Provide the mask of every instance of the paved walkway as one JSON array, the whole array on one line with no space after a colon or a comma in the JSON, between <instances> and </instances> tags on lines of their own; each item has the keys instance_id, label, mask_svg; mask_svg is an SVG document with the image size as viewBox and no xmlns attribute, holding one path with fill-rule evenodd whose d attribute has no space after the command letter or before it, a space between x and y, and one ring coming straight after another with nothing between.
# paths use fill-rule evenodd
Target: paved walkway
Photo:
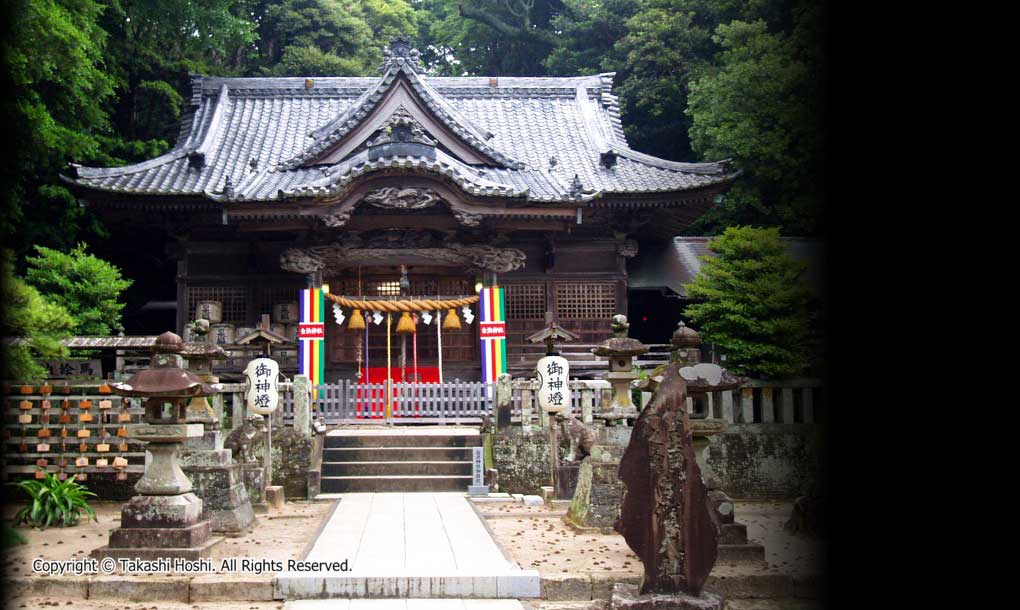
<instances>
[{"instance_id":1,"label":"paved walkway","mask_svg":"<svg viewBox=\"0 0 1020 610\"><path fill-rule=\"evenodd\" d=\"M287 602L284 606L284 610L523 610L523 606L517 600L497 599L486 600L460 599L348 599L324 599L320 600L304 600Z\"/></svg>"},{"instance_id":2,"label":"paved walkway","mask_svg":"<svg viewBox=\"0 0 1020 610\"><path fill-rule=\"evenodd\" d=\"M348 561L349 572L280 572L275 581L276 590L286 599L298 599L350 597L361 598L505 598L539 597L539 573L534 570L522 570L503 554L462 492L445 493L362 493L340 494L339 504L304 559L308 561Z\"/></svg>"}]
</instances>

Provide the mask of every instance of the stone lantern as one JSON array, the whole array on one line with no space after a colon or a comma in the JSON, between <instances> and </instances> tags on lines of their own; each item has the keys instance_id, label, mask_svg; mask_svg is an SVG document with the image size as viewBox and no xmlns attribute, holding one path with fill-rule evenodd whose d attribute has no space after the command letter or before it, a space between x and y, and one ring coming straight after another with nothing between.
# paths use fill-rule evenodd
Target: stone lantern
<instances>
[{"instance_id":1,"label":"stone lantern","mask_svg":"<svg viewBox=\"0 0 1020 610\"><path fill-rule=\"evenodd\" d=\"M613 388L612 402L608 411L596 416L605 420L607 426L614 425L616 421L623 419L635 419L638 415L638 410L631 400L631 382L639 377L633 370L633 361L635 356L643 355L649 351L649 347L637 340L627 336L629 324L625 315L617 314L611 320L613 336L590 350L593 354L607 357L609 364L609 371L606 378Z\"/></svg>"},{"instance_id":2,"label":"stone lantern","mask_svg":"<svg viewBox=\"0 0 1020 610\"><path fill-rule=\"evenodd\" d=\"M192 398L213 395L217 390L186 369L181 354L185 344L178 335L167 331L156 339L150 367L131 376L127 381L112 384L113 391L120 396L144 398L144 423L127 426L128 437L147 443L146 449L153 457L135 488L137 494L122 509L121 526L111 531L109 545L92 551L92 557L134 557L145 559L172 557L195 559L208 556L212 547L222 539L210 539L211 523L202 519L202 500L192 492L192 484L181 468L178 455L182 442L203 435L203 424L187 424L187 405Z\"/></svg>"}]
</instances>

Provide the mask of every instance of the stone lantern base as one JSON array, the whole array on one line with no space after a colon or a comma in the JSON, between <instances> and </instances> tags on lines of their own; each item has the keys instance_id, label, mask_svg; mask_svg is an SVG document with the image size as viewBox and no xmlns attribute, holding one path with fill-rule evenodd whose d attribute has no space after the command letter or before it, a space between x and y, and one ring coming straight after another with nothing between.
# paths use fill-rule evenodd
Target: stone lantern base
<instances>
[{"instance_id":1,"label":"stone lantern base","mask_svg":"<svg viewBox=\"0 0 1020 610\"><path fill-rule=\"evenodd\" d=\"M134 496L122 509L121 526L111 531L109 544L92 551L91 556L97 559L108 557L150 560L161 558L180 558L192 560L210 556L212 550L223 538L210 538L212 524L207 520L201 520L202 502L194 493L163 496Z\"/></svg>"},{"instance_id":2,"label":"stone lantern base","mask_svg":"<svg viewBox=\"0 0 1020 610\"><path fill-rule=\"evenodd\" d=\"M233 462L230 449L224 449L221 430L206 430L203 437L189 441L186 454L182 458L183 469L194 486L194 491L203 501L203 516L211 521L213 531L231 536L241 536L254 525L256 518L244 482L240 464Z\"/></svg>"},{"instance_id":3,"label":"stone lantern base","mask_svg":"<svg viewBox=\"0 0 1020 610\"><path fill-rule=\"evenodd\" d=\"M614 523L619 516L622 497L625 487L618 477L618 470L624 447L613 445L593 445L591 454L582 460L577 476L577 481L572 500L563 521L577 532L610 534L614 532Z\"/></svg>"},{"instance_id":4,"label":"stone lantern base","mask_svg":"<svg viewBox=\"0 0 1020 610\"><path fill-rule=\"evenodd\" d=\"M721 596L705 591L696 596L681 592L669 594L650 594L640 595L640 586L623 583L614 583L609 610L722 610L725 602Z\"/></svg>"}]
</instances>

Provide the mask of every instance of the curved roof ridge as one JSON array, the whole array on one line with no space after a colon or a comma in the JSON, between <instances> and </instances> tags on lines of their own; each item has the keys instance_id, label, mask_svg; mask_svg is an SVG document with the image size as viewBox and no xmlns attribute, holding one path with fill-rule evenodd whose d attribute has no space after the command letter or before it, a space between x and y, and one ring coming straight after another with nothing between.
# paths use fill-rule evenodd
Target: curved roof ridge
<instances>
[{"instance_id":1,"label":"curved roof ridge","mask_svg":"<svg viewBox=\"0 0 1020 610\"><path fill-rule=\"evenodd\" d=\"M489 132L481 133L475 125L452 108L435 89L428 85L425 81L408 62L391 62L382 77L333 120L310 133L314 141L303 150L280 164L284 168L291 169L311 161L347 135L366 117L373 112L399 75L403 74L411 88L415 90L423 102L447 128L486 157L508 167L519 169L525 165L488 144Z\"/></svg>"},{"instance_id":2,"label":"curved roof ridge","mask_svg":"<svg viewBox=\"0 0 1020 610\"><path fill-rule=\"evenodd\" d=\"M69 164L76 178L99 178L123 176L144 171L158 167L187 156L201 155L202 161L212 148L220 129L229 99L228 88L224 83L221 87L211 118L206 122L207 109L196 111L192 117L192 125L187 136L178 138L178 144L164 154L138 163L109 168L91 167L73 163ZM204 134L199 142L195 142L196 136L204 130Z\"/></svg>"},{"instance_id":3,"label":"curved roof ridge","mask_svg":"<svg viewBox=\"0 0 1020 610\"><path fill-rule=\"evenodd\" d=\"M499 195L509 197L522 197L528 194L528 188L515 188L503 183L488 179L482 175L485 171L465 164L441 149L436 149L436 159L416 156L400 155L382 157L370 162L368 151L363 151L339 163L323 169L324 176L302 185L280 190L280 195L285 198L312 196L329 196L339 194L357 177L377 171L398 167L419 169L448 177L466 191L476 195Z\"/></svg>"}]
</instances>

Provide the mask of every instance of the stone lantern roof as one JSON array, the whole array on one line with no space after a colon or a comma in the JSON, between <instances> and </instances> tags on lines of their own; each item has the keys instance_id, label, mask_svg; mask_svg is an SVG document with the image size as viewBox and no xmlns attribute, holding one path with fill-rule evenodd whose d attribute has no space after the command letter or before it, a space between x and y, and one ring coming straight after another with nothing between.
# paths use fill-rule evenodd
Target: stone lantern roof
<instances>
[{"instance_id":1,"label":"stone lantern roof","mask_svg":"<svg viewBox=\"0 0 1020 610\"><path fill-rule=\"evenodd\" d=\"M171 332L166 332L157 338L152 348L153 354L150 368L137 372L124 382L112 384L112 388L117 395L137 397L184 398L199 396L210 396L217 392L216 388L203 382L197 375L182 368L183 360L181 353L184 349L185 343L181 337Z\"/></svg>"},{"instance_id":2,"label":"stone lantern roof","mask_svg":"<svg viewBox=\"0 0 1020 610\"><path fill-rule=\"evenodd\" d=\"M697 348L703 343L699 333L693 329L687 326L681 321L672 335L671 343L674 348L684 349L687 348Z\"/></svg>"},{"instance_id":3,"label":"stone lantern roof","mask_svg":"<svg viewBox=\"0 0 1020 610\"><path fill-rule=\"evenodd\" d=\"M648 352L650 347L638 340L626 336L629 326L626 316L618 314L612 318L611 327L615 335L590 350L593 354L601 356L635 356L642 355Z\"/></svg>"}]
</instances>

